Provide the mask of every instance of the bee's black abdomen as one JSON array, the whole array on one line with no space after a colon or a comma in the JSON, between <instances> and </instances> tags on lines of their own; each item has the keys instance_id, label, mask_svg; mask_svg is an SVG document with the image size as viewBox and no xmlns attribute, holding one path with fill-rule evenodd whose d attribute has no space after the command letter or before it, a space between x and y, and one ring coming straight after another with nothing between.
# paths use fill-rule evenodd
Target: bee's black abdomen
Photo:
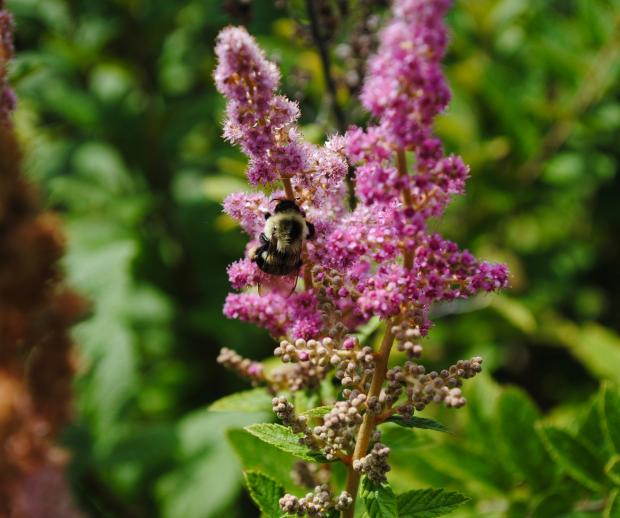
<instances>
[{"instance_id":1,"label":"bee's black abdomen","mask_svg":"<svg viewBox=\"0 0 620 518\"><path fill-rule=\"evenodd\" d=\"M293 261L281 258L277 261L273 261L268 260L270 257L257 256L255 260L258 267L265 273L272 275L281 276L288 275L297 271L301 265L301 261L297 260Z\"/></svg>"},{"instance_id":2,"label":"bee's black abdomen","mask_svg":"<svg viewBox=\"0 0 620 518\"><path fill-rule=\"evenodd\" d=\"M262 267L258 265L261 270L266 273L271 275L282 276L288 275L296 272L300 267L296 265L284 264L271 264L265 263Z\"/></svg>"}]
</instances>

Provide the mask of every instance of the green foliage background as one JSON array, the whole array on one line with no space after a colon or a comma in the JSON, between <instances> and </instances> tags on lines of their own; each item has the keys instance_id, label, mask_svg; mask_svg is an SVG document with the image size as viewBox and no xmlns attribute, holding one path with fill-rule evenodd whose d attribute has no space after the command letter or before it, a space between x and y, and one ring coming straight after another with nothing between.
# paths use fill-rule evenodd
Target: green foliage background
<instances>
[{"instance_id":1,"label":"green foliage background","mask_svg":"<svg viewBox=\"0 0 620 518\"><path fill-rule=\"evenodd\" d=\"M17 20L17 56L11 74L20 101L16 119L31 176L38 182L50 206L61 213L69 241L66 270L71 281L92 303L92 314L75 328L81 370L76 381L76 422L66 434L66 444L73 453L72 474L76 497L91 516L181 517L250 516L257 512L241 491L241 466L233 448L250 468L252 452L265 447L230 429L271 418L269 413L214 413L207 410L209 402L246 386L214 363L221 345L257 359L269 356L274 346L266 334L247 325L225 320L220 311L228 287L224 267L242 253L246 237L221 211L220 202L228 192L245 189L243 156L220 139L223 102L212 86L214 36L224 25L240 22L225 12L220 0L8 0ZM602 380L620 381L620 2L616 0L458 0L450 16L453 40L446 68L455 99L436 125L448 148L463 155L473 169L467 195L456 201L436 227L481 257L509 262L513 287L504 294L436 308L436 324L424 350L430 366L476 353L484 357L487 376L470 382L467 410L436 414L456 432L447 441L425 431L402 441L391 481L398 490L444 485L473 497L461 513L472 516L596 516L606 505L613 514L613 490L597 465L609 462L601 442L591 439L604 430L592 399ZM266 0L254 0L249 29L282 67L285 93L301 100L305 135L316 142L334 130L317 51L296 34L296 23L305 21L301 2L291 1L289 12ZM584 436L592 458L577 461L556 450ZM342 87L338 96L350 123L364 120L356 100ZM273 453L272 468L286 479L286 462ZM352 21L342 24L338 39L345 42ZM344 76L343 63L335 61L335 76ZM575 512L578 497L592 505ZM353 20L359 2L350 1ZM522 387L502 389L497 383Z\"/></svg>"}]
</instances>

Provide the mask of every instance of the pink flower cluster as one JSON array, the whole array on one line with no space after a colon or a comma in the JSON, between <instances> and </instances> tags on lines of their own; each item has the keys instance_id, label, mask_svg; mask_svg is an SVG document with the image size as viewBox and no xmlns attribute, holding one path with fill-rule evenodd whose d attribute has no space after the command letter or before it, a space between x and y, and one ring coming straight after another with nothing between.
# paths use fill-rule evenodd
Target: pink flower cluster
<instances>
[{"instance_id":1,"label":"pink flower cluster","mask_svg":"<svg viewBox=\"0 0 620 518\"><path fill-rule=\"evenodd\" d=\"M379 50L370 60L361 96L363 105L381 120L383 129L391 144L403 148L412 148L423 140L427 128L432 122L433 118L447 106L451 95L440 67L447 43L447 32L442 18L450 4L450 0L396 0L393 7L394 17L381 33Z\"/></svg>"},{"instance_id":2,"label":"pink flower cluster","mask_svg":"<svg viewBox=\"0 0 620 518\"><path fill-rule=\"evenodd\" d=\"M214 76L219 89L228 99L225 137L240 145L249 158L248 178L252 184L273 182L282 177L290 181L298 204L317 229L316 239L307 243L307 261L311 263L317 286L302 292L257 294L253 289L264 274L247 258L230 265L228 272L233 287L243 292L228 295L224 308L225 316L251 322L269 330L274 336L309 339L326 335L328 331L326 308L337 309L348 332L375 315L385 319L398 314L408 307L425 316L434 302L470 297L480 291L491 291L507 286L507 267L478 261L471 254L427 229L427 219L440 216L453 195L462 193L469 170L460 157L446 154L432 131L433 118L446 107L450 96L440 65L448 40L443 18L449 0L394 0L392 21L381 31L379 49L371 60L360 100L379 122L364 129L352 126L344 136L334 136L321 148L303 142L295 123L298 116L297 106L275 93L280 78L277 70L243 28L227 28L219 35L216 50L219 62ZM250 244L256 243L264 224L264 214L273 208L273 199L259 192L235 193L227 198L223 208L250 235ZM347 163L353 165L357 208L349 209L346 181ZM426 332L429 322L422 321L419 328Z\"/></svg>"}]
</instances>

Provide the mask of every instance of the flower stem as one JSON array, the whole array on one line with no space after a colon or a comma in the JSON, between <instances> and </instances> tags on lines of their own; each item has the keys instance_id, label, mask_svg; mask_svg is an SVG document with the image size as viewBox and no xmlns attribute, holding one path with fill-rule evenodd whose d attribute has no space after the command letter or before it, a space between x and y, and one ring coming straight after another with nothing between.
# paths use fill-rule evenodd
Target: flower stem
<instances>
[{"instance_id":1,"label":"flower stem","mask_svg":"<svg viewBox=\"0 0 620 518\"><path fill-rule=\"evenodd\" d=\"M303 270L304 288L306 291L314 289L311 265L307 258L307 254L306 252L304 261Z\"/></svg>"},{"instance_id":2,"label":"flower stem","mask_svg":"<svg viewBox=\"0 0 620 518\"><path fill-rule=\"evenodd\" d=\"M281 177L281 178L285 192L286 198L293 201L295 200L295 197L291 182L291 179L287 177Z\"/></svg>"},{"instance_id":3,"label":"flower stem","mask_svg":"<svg viewBox=\"0 0 620 518\"><path fill-rule=\"evenodd\" d=\"M355 513L355 505L361 474L353 469L353 463L366 455L370 441L376 426L385 416L377 416L367 411L364 415L362 423L357 435L355 448L351 461L347 468L347 481L345 490L350 494L353 499L351 506L341 514L341 518L353 518ZM395 338L392 332L393 319L387 319L385 333L380 347L375 356L375 368L367 398L378 397L385 379L390 352ZM405 151L401 147L397 151L397 164L399 175L404 177L408 175ZM413 266L413 251L405 247L403 251L404 257L404 267L410 270ZM402 191L403 204L408 208L413 208L411 192L407 184Z\"/></svg>"},{"instance_id":4,"label":"flower stem","mask_svg":"<svg viewBox=\"0 0 620 518\"><path fill-rule=\"evenodd\" d=\"M362 458L367 454L368 447L376 425L376 420L375 415L368 411L364 415L362 423L357 436L356 443L351 463L348 467L348 473L346 487L346 491L353 497L353 502L349 508L341 513L342 518L353 518L356 498L360 480L360 472L353 470L353 462ZM386 320L386 327L384 336L376 358L375 368L371 382L370 388L367 394L368 399L379 396L386 375L389 357L394 339L392 332L392 319Z\"/></svg>"},{"instance_id":5,"label":"flower stem","mask_svg":"<svg viewBox=\"0 0 620 518\"><path fill-rule=\"evenodd\" d=\"M399 176L404 177L408 176L406 157L404 149L400 148L397 151L397 164ZM403 253L404 257L403 264L406 269L411 269L413 266L413 252L405 245ZM409 209L413 208L413 205L410 188L406 184L402 191L402 196L405 207Z\"/></svg>"},{"instance_id":6,"label":"flower stem","mask_svg":"<svg viewBox=\"0 0 620 518\"><path fill-rule=\"evenodd\" d=\"M337 87L331 71L331 63L326 35L321 32L321 21L318 16L316 3L315 0L306 0L306 9L310 23L310 28L313 41L317 48L320 59L325 83L332 110L336 120L337 129L340 133L344 133L346 129L346 122L344 112L338 102L337 95Z\"/></svg>"}]
</instances>

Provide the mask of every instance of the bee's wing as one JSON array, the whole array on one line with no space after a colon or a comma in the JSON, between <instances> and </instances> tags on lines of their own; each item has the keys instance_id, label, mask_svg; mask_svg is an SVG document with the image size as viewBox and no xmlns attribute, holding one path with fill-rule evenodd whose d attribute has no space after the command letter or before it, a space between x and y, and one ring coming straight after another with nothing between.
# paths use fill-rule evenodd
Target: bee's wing
<instances>
[{"instance_id":1,"label":"bee's wing","mask_svg":"<svg viewBox=\"0 0 620 518\"><path fill-rule=\"evenodd\" d=\"M266 274L261 276L260 282L258 284L258 291L261 296L271 293L277 293L284 296L289 296L295 291L299 275L299 271L288 275L270 275Z\"/></svg>"}]
</instances>

